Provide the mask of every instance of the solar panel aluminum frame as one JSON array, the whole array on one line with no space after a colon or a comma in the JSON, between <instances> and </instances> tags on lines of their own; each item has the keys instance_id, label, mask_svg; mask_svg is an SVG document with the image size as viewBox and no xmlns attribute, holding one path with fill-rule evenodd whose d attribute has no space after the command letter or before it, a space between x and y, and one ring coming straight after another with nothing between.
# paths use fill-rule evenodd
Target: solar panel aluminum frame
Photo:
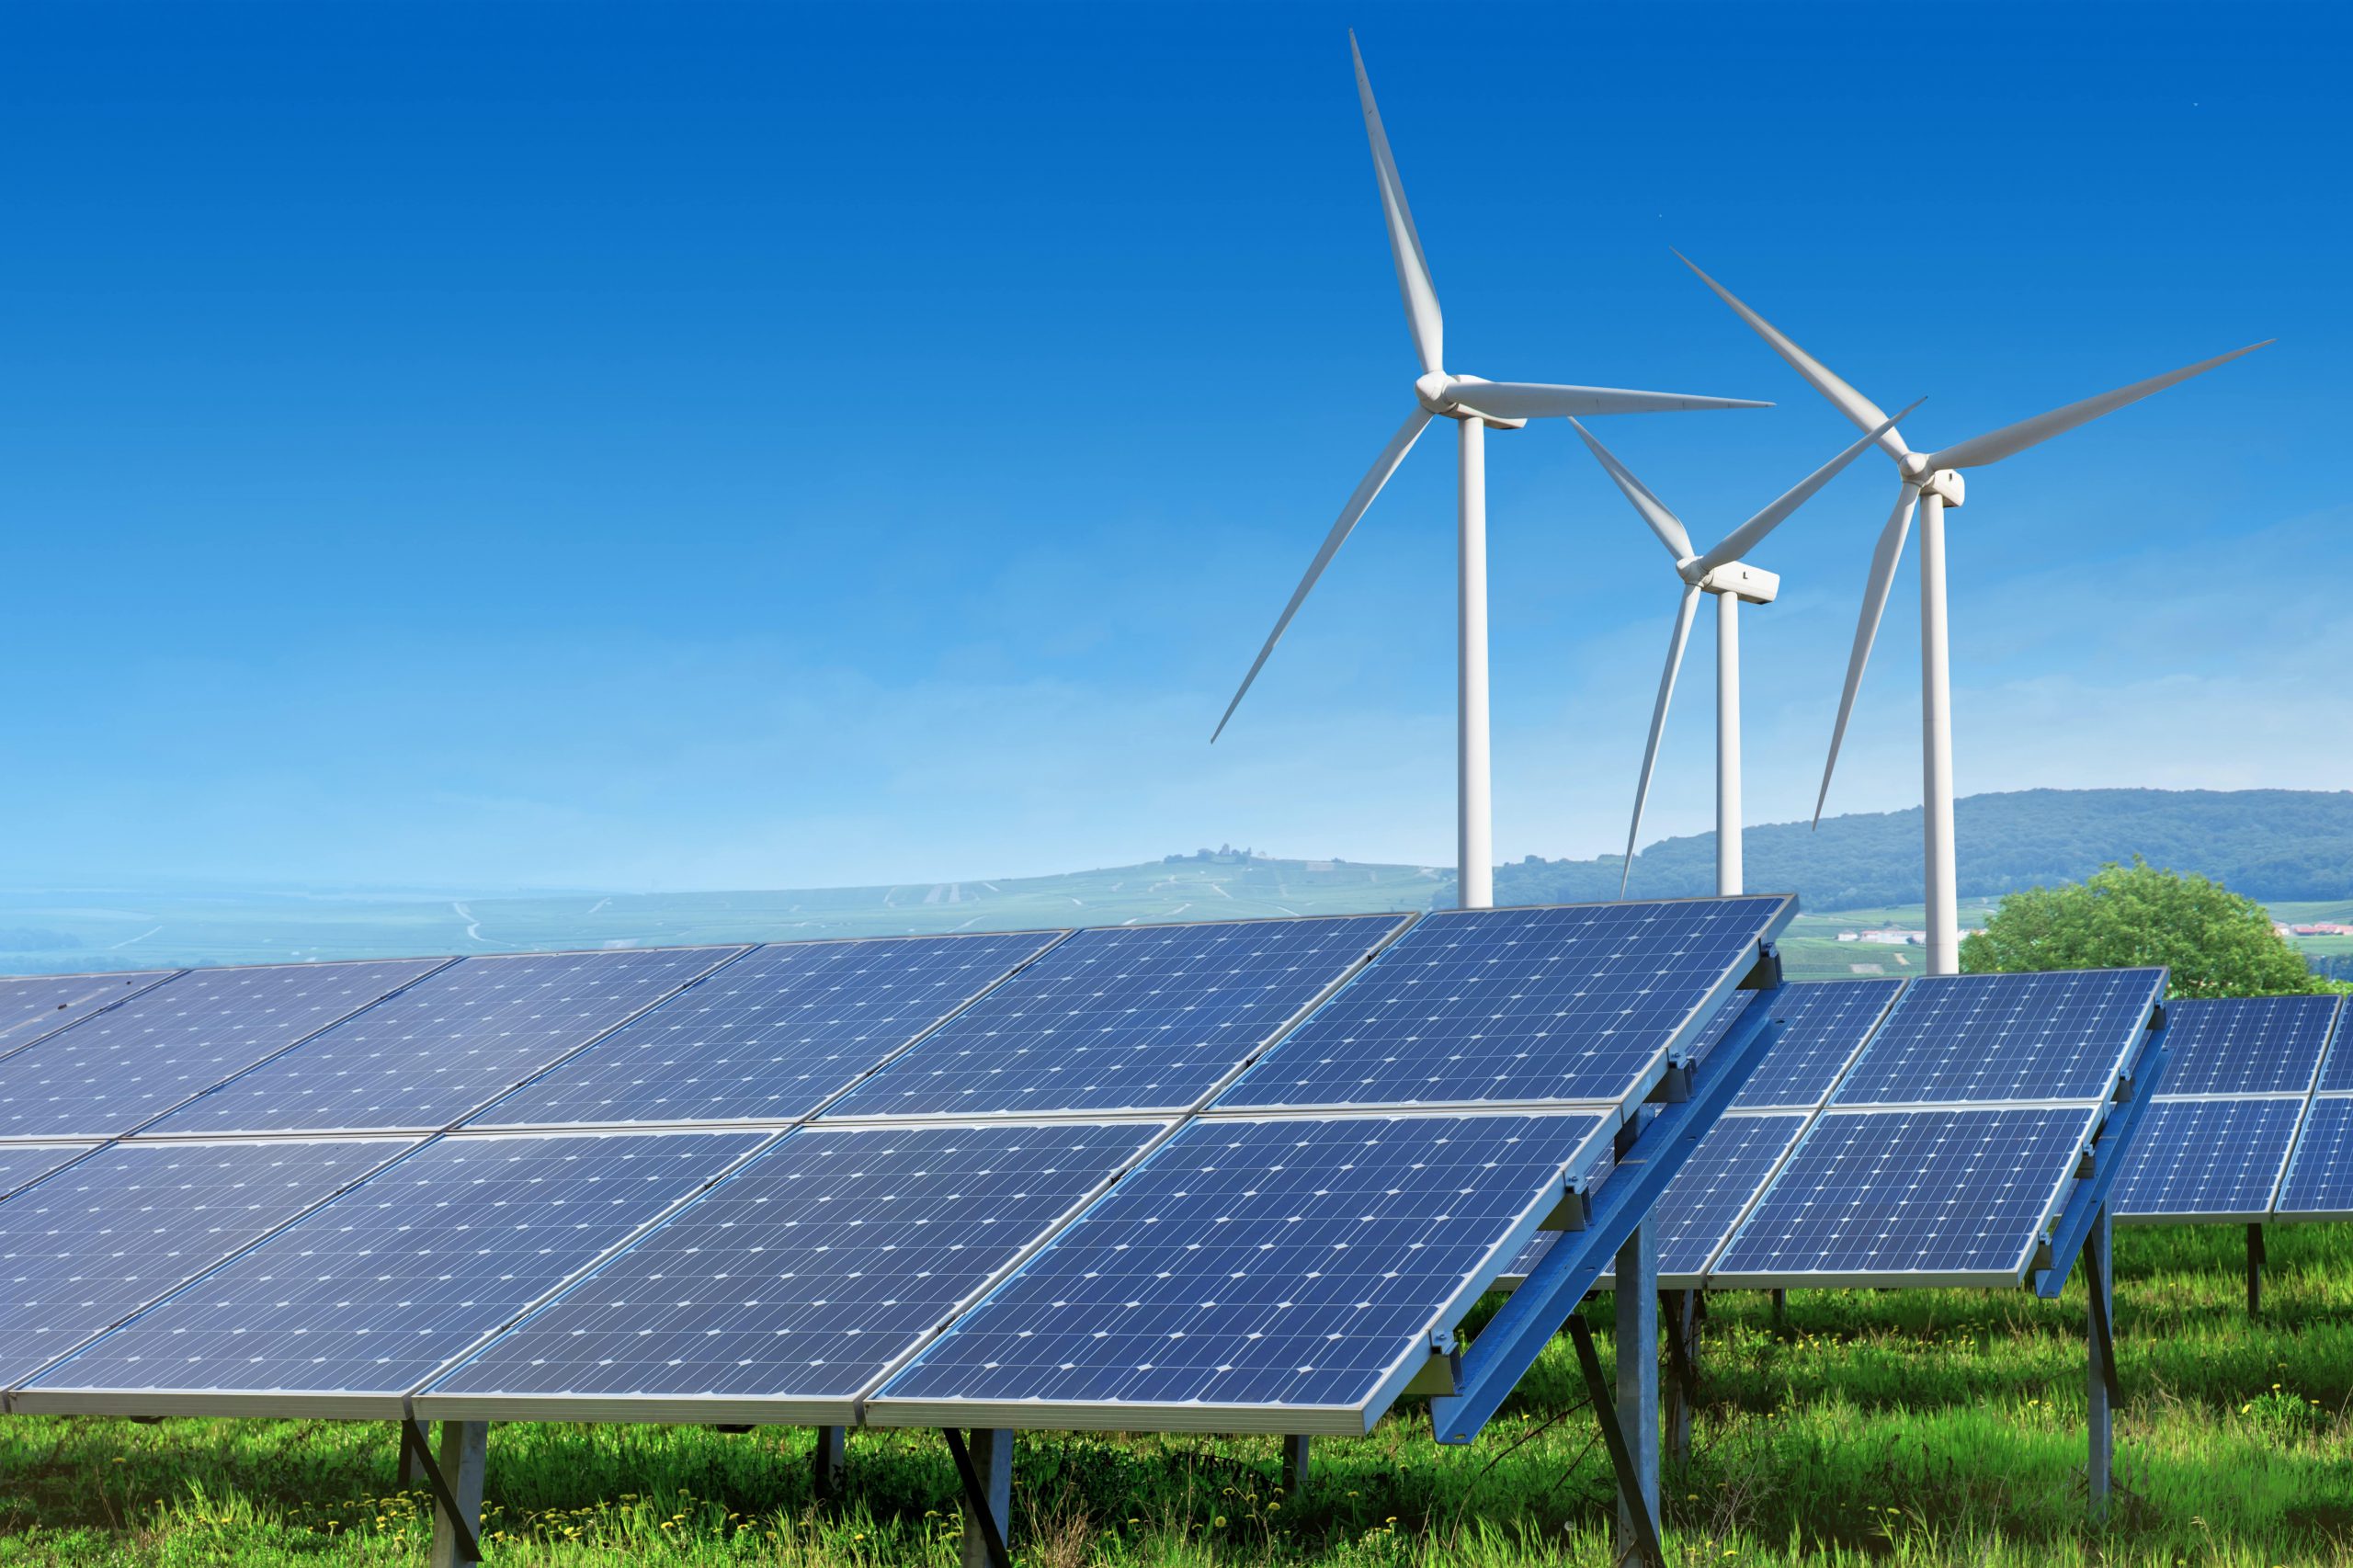
<instances>
[{"instance_id":1,"label":"solar panel aluminum frame","mask_svg":"<svg viewBox=\"0 0 2353 1568\"><path fill-rule=\"evenodd\" d=\"M881 1427L947 1427L996 1429L1252 1433L1364 1436L1415 1379L1446 1358L1450 1331L1531 1237L1565 1209L1583 1203L1586 1178L1614 1135L1615 1126L1599 1106L1580 1105L1436 1110L1392 1108L1340 1112L1287 1111L1187 1118L1169 1131L1194 1125L1306 1120L1364 1122L1411 1120L1437 1116L1523 1118L1532 1115L1597 1118L1555 1180L1536 1192L1506 1234L1435 1313L1427 1328L1391 1368L1361 1406L1087 1401L1046 1402L890 1398L871 1390L861 1403L861 1425ZM967 1303L958 1315L974 1311L1020 1271L1017 1265ZM1063 1219L1055 1234L1064 1232L1106 1195L1099 1192ZM1146 1157L1166 1143L1157 1139Z\"/></svg>"},{"instance_id":2,"label":"solar panel aluminum frame","mask_svg":"<svg viewBox=\"0 0 2353 1568\"><path fill-rule=\"evenodd\" d=\"M348 1180L243 1245L213 1260L111 1324L79 1339L28 1371L18 1384L0 1391L0 1412L25 1413L45 1410L47 1405L23 1403L24 1388L90 1345L227 1264L233 1262L369 1178L392 1165L431 1140L405 1134L354 1135L307 1139L319 1142L383 1142L390 1151L384 1159L354 1174ZM62 1169L70 1169L101 1149L158 1146L166 1143L192 1145L251 1145L259 1140L218 1136L150 1141L133 1146L115 1140L97 1146ZM84 1407L74 1406L72 1413L80 1413Z\"/></svg>"},{"instance_id":3,"label":"solar panel aluminum frame","mask_svg":"<svg viewBox=\"0 0 2353 1568\"><path fill-rule=\"evenodd\" d=\"M877 1074L923 1041L915 1040L812 1110L807 1120L830 1126L921 1125L962 1126L977 1122L1097 1121L1180 1116L1200 1112L1279 1044L1421 919L1421 911L1392 913L1392 925L1367 951L1293 1014L1261 1038L1242 1059L1188 1105L1164 1108L1054 1111L1027 1109L1000 1111L969 1110L903 1114L879 1112L865 1116L827 1117L829 1112ZM1143 930L1243 924L1273 925L1346 918L1372 919L1389 912L1373 912L1361 915L1333 915L1158 922L1097 929ZM927 1031L923 1040L956 1020L953 1014ZM965 1007L978 1004L977 995Z\"/></svg>"},{"instance_id":4,"label":"solar panel aluminum frame","mask_svg":"<svg viewBox=\"0 0 2353 1568\"><path fill-rule=\"evenodd\" d=\"M186 1416L398 1420L409 1417L411 1395L482 1350L487 1343L540 1307L780 1141L781 1134L760 1140L697 1189L682 1197L561 1279L521 1309L435 1366L427 1376L397 1391L273 1391L264 1390L33 1388L28 1386L90 1345L161 1306L371 1178L392 1170L419 1151L442 1142L495 1139L630 1135L642 1129L569 1129L550 1132L453 1132L420 1139L405 1134L379 1134L390 1140L405 1140L413 1145L235 1254L226 1256L97 1335L83 1340L8 1392L6 1408L12 1413L89 1415L146 1417ZM745 1130L695 1128L686 1131L716 1135ZM262 1139L214 1139L201 1142L257 1142Z\"/></svg>"},{"instance_id":5,"label":"solar panel aluminum frame","mask_svg":"<svg viewBox=\"0 0 2353 1568\"><path fill-rule=\"evenodd\" d=\"M186 968L168 968L154 971L146 984L126 990L122 995L112 998L104 1005L75 1015L23 1039L0 1047L0 1062L89 1017L96 1017L188 972ZM109 971L90 971L85 974L79 973L43 977L7 977L12 978L89 979L94 982L109 978Z\"/></svg>"},{"instance_id":6,"label":"solar panel aluminum frame","mask_svg":"<svg viewBox=\"0 0 2353 1568\"><path fill-rule=\"evenodd\" d=\"M2307 1092L2242 1094L2153 1095L2151 1115L2161 1106L2183 1104L2216 1104L2246 1105L2261 1102L2287 1104L2299 1108L2269 1184L2263 1206L2245 1210L2151 1210L2132 1211L2111 1210L2111 1219L2117 1226L2233 1224L2258 1224L2271 1221L2303 1127L2304 1116L2313 1096Z\"/></svg>"},{"instance_id":7,"label":"solar panel aluminum frame","mask_svg":"<svg viewBox=\"0 0 2353 1568\"><path fill-rule=\"evenodd\" d=\"M1779 910L1760 933L1746 961L1732 965L1711 991L1691 1009L1674 1034L1642 1070L1631 1093L1618 1103L1621 1123L1659 1089L1669 1072L1684 1068L1690 1061L1691 1048L1719 1011L1740 991L1768 989L1756 979L1762 970L1771 969L1774 990L1780 984L1777 943L1798 910L1794 894L1745 894L1744 898L1779 898ZM1257 1119L1272 1113L1337 1117L1405 1111L1416 1114L1467 1114L1491 1109L1539 1110L1608 1108L1608 1101L1560 1099L1336 1102L1249 1105L1218 1108L1212 1096L1200 1114ZM1258 1057L1233 1077L1238 1081L1346 988L1338 985L1258 1053ZM1715 898L1636 901L1663 904L1720 902ZM1580 908L1586 904L1510 906L1528 909ZM1360 965L1348 978L1353 982L1372 966Z\"/></svg>"},{"instance_id":8,"label":"solar panel aluminum frame","mask_svg":"<svg viewBox=\"0 0 2353 1568\"><path fill-rule=\"evenodd\" d=\"M431 1392L432 1383L449 1375L487 1346L487 1338L448 1361L412 1391L406 1404L417 1421L575 1421L608 1424L847 1426L867 1425L868 1400L945 1331L1018 1272L1036 1254L1188 1123L1185 1117L969 1117L958 1121L921 1120L926 1128L1029 1126L1076 1123L1160 1127L1136 1153L1044 1226L997 1270L980 1282L932 1327L906 1346L853 1396L839 1398L725 1395L580 1395ZM651 1225L574 1276L498 1331L512 1330L644 1239ZM919 1125L915 1118L795 1127L788 1136L808 1136ZM762 1154L784 1140L779 1136L754 1152ZM694 1196L697 1199L722 1185L715 1181Z\"/></svg>"},{"instance_id":9,"label":"solar panel aluminum frame","mask_svg":"<svg viewBox=\"0 0 2353 1568\"><path fill-rule=\"evenodd\" d=\"M676 1120L580 1121L545 1123L500 1123L477 1119L493 1114L499 1104L567 1064L645 1015L636 1015L558 1062L546 1065L457 1124L462 1131L541 1131L622 1130L650 1131L688 1131L706 1130L757 1131L802 1125L823 1115L826 1108L858 1087L866 1079L918 1045L992 992L1027 970L1075 934L1078 928L1040 928L1035 931L916 933L908 937L847 937L791 943L757 944L697 977L645 1011L666 1006L763 947L841 945L881 940L1036 936L1051 938L1029 958L1005 971L910 1039L897 1046L801 1116L791 1118L688 1119ZM916 1119L886 1118L894 1124ZM970 1119L947 1118L951 1126Z\"/></svg>"}]
</instances>

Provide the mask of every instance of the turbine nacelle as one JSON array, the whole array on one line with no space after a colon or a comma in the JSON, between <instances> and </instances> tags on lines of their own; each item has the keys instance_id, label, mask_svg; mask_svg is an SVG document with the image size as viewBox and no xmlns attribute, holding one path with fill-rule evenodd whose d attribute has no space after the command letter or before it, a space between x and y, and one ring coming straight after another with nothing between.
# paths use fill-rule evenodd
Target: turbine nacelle
<instances>
[{"instance_id":1,"label":"turbine nacelle","mask_svg":"<svg viewBox=\"0 0 2353 1568\"><path fill-rule=\"evenodd\" d=\"M1964 505L1966 489L1963 474L1952 469L1938 469L1918 482L1919 493L1925 497L1932 495L1939 499L1946 509L1957 508Z\"/></svg>"},{"instance_id":2,"label":"turbine nacelle","mask_svg":"<svg viewBox=\"0 0 2353 1568\"><path fill-rule=\"evenodd\" d=\"M1688 584L1709 595L1730 595L1745 602L1760 605L1772 603L1778 595L1779 574L1736 561L1721 563L1711 569L1700 572L1701 561L1696 557L1687 562L1678 563L1678 572Z\"/></svg>"},{"instance_id":3,"label":"turbine nacelle","mask_svg":"<svg viewBox=\"0 0 2353 1568\"><path fill-rule=\"evenodd\" d=\"M1476 417L1492 429L1522 429L1528 421L1524 418L1502 418L1482 414L1464 403L1457 394L1459 390L1494 383L1476 376L1454 376L1439 370L1418 377L1415 384L1417 402L1432 416L1466 420Z\"/></svg>"}]
</instances>

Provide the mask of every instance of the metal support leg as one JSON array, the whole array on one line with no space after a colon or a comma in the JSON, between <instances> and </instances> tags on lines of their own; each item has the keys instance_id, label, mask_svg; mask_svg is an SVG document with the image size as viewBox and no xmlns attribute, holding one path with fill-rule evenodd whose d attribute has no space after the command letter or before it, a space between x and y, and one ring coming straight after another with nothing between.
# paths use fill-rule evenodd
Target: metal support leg
<instances>
[{"instance_id":1,"label":"metal support leg","mask_svg":"<svg viewBox=\"0 0 2353 1568\"><path fill-rule=\"evenodd\" d=\"M442 1423L438 1460L421 1465L433 1490L436 1505L433 1530L426 1561L429 1568L451 1568L481 1561L478 1534L483 1493L488 1423L480 1421L446 1421Z\"/></svg>"},{"instance_id":2,"label":"metal support leg","mask_svg":"<svg viewBox=\"0 0 2353 1568\"><path fill-rule=\"evenodd\" d=\"M2088 1297L2088 1494L2091 1516L2097 1521L2106 1517L2111 1490L2113 1460L2113 1406L2119 1400L2110 1312L2111 1221L2104 1206L2096 1219L2084 1250Z\"/></svg>"},{"instance_id":3,"label":"metal support leg","mask_svg":"<svg viewBox=\"0 0 2353 1568\"><path fill-rule=\"evenodd\" d=\"M1305 1434L1284 1435L1282 1441L1281 1484L1287 1495L1295 1499L1304 1492L1309 1476L1311 1437Z\"/></svg>"},{"instance_id":4,"label":"metal support leg","mask_svg":"<svg viewBox=\"0 0 2353 1568\"><path fill-rule=\"evenodd\" d=\"M1622 1499L1631 1491L1638 1491L1641 1482L1633 1453L1621 1426L1595 1349L1591 1331L1581 1312L1571 1314L1567 1326L1586 1383L1588 1394L1617 1482L1620 1498L1621 1522L1628 1515ZM1632 1515L1635 1529L1631 1546L1620 1548L1620 1562L1632 1561L1646 1568L1666 1568L1654 1510L1635 1510Z\"/></svg>"},{"instance_id":5,"label":"metal support leg","mask_svg":"<svg viewBox=\"0 0 2353 1568\"><path fill-rule=\"evenodd\" d=\"M815 1427L812 1481L813 1494L822 1499L838 1495L845 1483L847 1467L845 1428L837 1426Z\"/></svg>"},{"instance_id":6,"label":"metal support leg","mask_svg":"<svg viewBox=\"0 0 2353 1568\"><path fill-rule=\"evenodd\" d=\"M2262 1271L2267 1259L2263 1226L2260 1222L2249 1224L2246 1229L2246 1312L2251 1320L2258 1315L2261 1310Z\"/></svg>"},{"instance_id":7,"label":"metal support leg","mask_svg":"<svg viewBox=\"0 0 2353 1568\"><path fill-rule=\"evenodd\" d=\"M1657 1233L1654 1221L1646 1217L1617 1254L1614 1263L1617 1368L1616 1415L1632 1461L1633 1487L1621 1486L1619 1509L1619 1554L1621 1561L1644 1540L1655 1540L1658 1533L1660 1430L1658 1358Z\"/></svg>"},{"instance_id":8,"label":"metal support leg","mask_svg":"<svg viewBox=\"0 0 2353 1568\"><path fill-rule=\"evenodd\" d=\"M1674 1464L1679 1468L1688 1463L1692 1426L1699 1397L1697 1367L1698 1341L1698 1290L1688 1290L1665 1292L1660 1307L1666 1323L1671 1379L1665 1392L1667 1441Z\"/></svg>"},{"instance_id":9,"label":"metal support leg","mask_svg":"<svg viewBox=\"0 0 2353 1568\"><path fill-rule=\"evenodd\" d=\"M1013 1432L1003 1429L976 1429L971 1433L969 1449L963 1434L949 1428L944 1434L957 1466L964 1494L964 1528L961 1568L1011 1568L1006 1539L1009 1519Z\"/></svg>"},{"instance_id":10,"label":"metal support leg","mask_svg":"<svg viewBox=\"0 0 2353 1568\"><path fill-rule=\"evenodd\" d=\"M1769 1290L1771 1320L1776 1328L1785 1326L1787 1290L1777 1288Z\"/></svg>"}]
</instances>

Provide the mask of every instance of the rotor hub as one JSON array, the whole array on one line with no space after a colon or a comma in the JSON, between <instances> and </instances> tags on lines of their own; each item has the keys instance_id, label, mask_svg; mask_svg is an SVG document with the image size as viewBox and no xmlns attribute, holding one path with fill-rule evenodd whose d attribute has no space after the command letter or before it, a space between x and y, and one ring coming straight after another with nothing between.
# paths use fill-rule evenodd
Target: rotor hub
<instances>
[{"instance_id":1,"label":"rotor hub","mask_svg":"<svg viewBox=\"0 0 2353 1568\"><path fill-rule=\"evenodd\" d=\"M1525 418L1499 418L1482 414L1463 403L1457 392L1486 383L1486 379L1474 376L1455 376L1439 370L1418 377L1415 384L1417 400L1425 410L1435 416L1464 421L1476 418L1492 429L1518 429L1525 426Z\"/></svg>"}]
</instances>

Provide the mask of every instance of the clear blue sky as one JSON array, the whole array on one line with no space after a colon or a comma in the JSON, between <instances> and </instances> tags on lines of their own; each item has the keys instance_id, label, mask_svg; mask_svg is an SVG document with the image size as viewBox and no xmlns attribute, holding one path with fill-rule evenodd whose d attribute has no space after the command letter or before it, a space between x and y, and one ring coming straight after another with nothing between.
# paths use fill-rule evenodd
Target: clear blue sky
<instances>
[{"instance_id":1,"label":"clear blue sky","mask_svg":"<svg viewBox=\"0 0 2353 1568\"><path fill-rule=\"evenodd\" d=\"M1343 554L1219 745L1216 716L1353 482L1407 408L1414 371L1348 71L1346 28L1359 33L1445 306L1454 370L1779 399L1772 411L1609 419L1596 429L1709 540L1847 441L1850 430L1671 259L1679 245L1887 407L1928 395L1908 433L1932 445L2268 335L2278 347L1973 479L1950 543L1959 787L2347 785L2346 551L2347 27L2340 6L1100 7L215 6L14 6L0 19L0 563L1 880L16 885L166 877L290 884L773 886L1017 874L1120 862L1225 839L1288 854L1451 860L1453 683L1451 443L1427 439ZM1618 842L1675 589L1665 558L1563 426L1491 439L1497 854L1597 854ZM1785 597L1746 621L1751 821L1809 811L1867 557L1893 484L1870 458L1760 551ZM1906 564L1831 810L1917 803L1916 579ZM1702 625L1664 761L1654 833L1709 824L1711 645Z\"/></svg>"}]
</instances>

